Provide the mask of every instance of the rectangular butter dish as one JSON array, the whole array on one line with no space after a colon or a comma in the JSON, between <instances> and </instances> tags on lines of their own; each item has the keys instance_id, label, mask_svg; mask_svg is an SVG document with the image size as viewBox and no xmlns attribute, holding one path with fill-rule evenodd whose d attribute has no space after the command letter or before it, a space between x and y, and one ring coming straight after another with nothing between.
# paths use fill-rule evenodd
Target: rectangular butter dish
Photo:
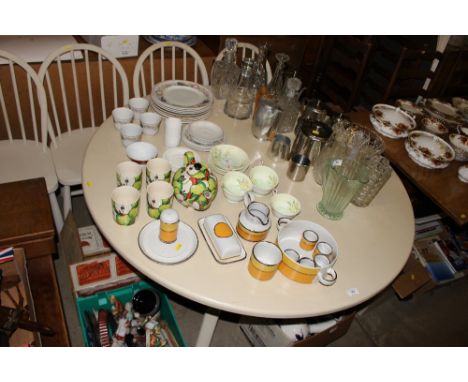
<instances>
[{"instance_id":1,"label":"rectangular butter dish","mask_svg":"<svg viewBox=\"0 0 468 382\"><path fill-rule=\"evenodd\" d=\"M212 254L216 261L222 264L226 264L242 260L246 258L246 253L236 232L227 218L221 214L215 214L199 219L198 223L199 227Z\"/></svg>"}]
</instances>

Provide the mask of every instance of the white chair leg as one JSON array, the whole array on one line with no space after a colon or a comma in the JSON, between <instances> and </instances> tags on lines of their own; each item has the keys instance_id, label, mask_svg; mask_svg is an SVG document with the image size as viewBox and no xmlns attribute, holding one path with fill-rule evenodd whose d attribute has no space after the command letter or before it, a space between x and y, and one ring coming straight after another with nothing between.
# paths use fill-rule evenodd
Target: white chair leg
<instances>
[{"instance_id":1,"label":"white chair leg","mask_svg":"<svg viewBox=\"0 0 468 382\"><path fill-rule=\"evenodd\" d=\"M71 191L70 186L62 186L61 188L61 192L63 199L63 219L67 219L68 214L72 208L71 195Z\"/></svg>"},{"instance_id":2,"label":"white chair leg","mask_svg":"<svg viewBox=\"0 0 468 382\"><path fill-rule=\"evenodd\" d=\"M64 223L63 217L56 197L55 192L53 192L49 194L49 198L53 216L55 227L57 231L59 235L63 227Z\"/></svg>"}]
</instances>

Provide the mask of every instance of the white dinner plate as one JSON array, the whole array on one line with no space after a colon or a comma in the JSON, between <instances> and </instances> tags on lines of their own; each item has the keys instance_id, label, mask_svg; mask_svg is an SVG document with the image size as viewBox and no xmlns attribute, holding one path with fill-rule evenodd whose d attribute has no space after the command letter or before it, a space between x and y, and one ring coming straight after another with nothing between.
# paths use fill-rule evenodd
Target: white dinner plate
<instances>
[{"instance_id":1,"label":"white dinner plate","mask_svg":"<svg viewBox=\"0 0 468 382\"><path fill-rule=\"evenodd\" d=\"M193 140L188 131L188 129L186 126L183 130L181 138L182 138L183 145L184 144L188 147L194 150L198 151L207 152L217 145L223 142L213 142L209 144L205 144L199 143Z\"/></svg>"},{"instance_id":2,"label":"white dinner plate","mask_svg":"<svg viewBox=\"0 0 468 382\"><path fill-rule=\"evenodd\" d=\"M183 222L179 222L177 239L174 243L168 244L164 243L159 240L160 220L154 220L144 226L139 235L138 241L140 248L145 255L152 260L164 264L176 264L187 260L195 253L198 247L198 238L194 230L188 225Z\"/></svg>"},{"instance_id":3,"label":"white dinner plate","mask_svg":"<svg viewBox=\"0 0 468 382\"><path fill-rule=\"evenodd\" d=\"M214 123L209 121L204 120L202 121L193 122L188 128L188 132L194 141L200 143L211 144L222 141L224 137L224 133L220 126Z\"/></svg>"},{"instance_id":4,"label":"white dinner plate","mask_svg":"<svg viewBox=\"0 0 468 382\"><path fill-rule=\"evenodd\" d=\"M157 105L165 109L176 111L183 109L186 111L191 110L194 112L198 112L203 111L213 103L213 96L211 90L200 84L190 81L172 80L158 83L153 88L152 94L151 96Z\"/></svg>"}]
</instances>

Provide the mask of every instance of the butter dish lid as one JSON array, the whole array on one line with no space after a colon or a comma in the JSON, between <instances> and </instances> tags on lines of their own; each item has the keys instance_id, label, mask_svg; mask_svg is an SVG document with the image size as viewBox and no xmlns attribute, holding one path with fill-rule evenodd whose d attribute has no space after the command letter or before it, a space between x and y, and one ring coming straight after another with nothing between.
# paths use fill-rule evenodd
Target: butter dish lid
<instances>
[{"instance_id":1,"label":"butter dish lid","mask_svg":"<svg viewBox=\"0 0 468 382\"><path fill-rule=\"evenodd\" d=\"M217 262L224 264L230 263L242 260L246 257L246 252L235 230L227 218L221 214L215 214L199 219L198 223L201 231L213 256Z\"/></svg>"}]
</instances>

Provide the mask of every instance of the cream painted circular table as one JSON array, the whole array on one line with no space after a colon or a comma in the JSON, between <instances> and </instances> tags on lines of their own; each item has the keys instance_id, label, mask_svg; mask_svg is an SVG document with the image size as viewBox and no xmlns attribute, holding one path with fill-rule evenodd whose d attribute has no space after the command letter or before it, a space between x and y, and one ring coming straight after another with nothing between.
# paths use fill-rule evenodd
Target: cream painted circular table
<instances>
[{"instance_id":1,"label":"cream painted circular table","mask_svg":"<svg viewBox=\"0 0 468 382\"><path fill-rule=\"evenodd\" d=\"M361 208L349 205L342 220L332 221L321 216L316 210L316 205L322 194L320 186L316 184L310 170L303 182L292 183L286 176L287 162L282 163L274 167L280 178L278 191L290 193L299 199L302 205L302 210L298 218L312 221L325 227L336 239L339 249L339 255L335 268L339 277L333 286L322 286L316 278L312 284L303 284L292 281L278 272L271 281L261 282L251 277L247 270L248 262L253 244L242 240L248 255L246 259L240 262L222 265L215 261L197 225L199 218L216 213L223 213L234 226L244 204L227 202L220 188L211 207L203 213L185 208L174 199L173 206L179 213L181 220L193 227L198 236L199 244L197 251L188 261L174 265L158 264L144 255L138 245L139 231L151 220L146 211L146 186L141 187L140 213L132 226L121 226L115 223L112 216L110 196L116 185L115 169L119 162L128 160L125 150L120 141L119 131L114 128L111 117L98 128L89 145L84 158L82 179L85 198L90 212L97 226L114 249L133 266L154 281L176 293L209 307L203 321L197 345L209 345L220 310L251 316L270 318L298 318L318 316L340 311L357 305L371 298L387 287L403 268L409 256L414 237L414 216L408 196L398 176L394 173L369 207ZM222 112L222 102L216 101L209 119L222 127L225 133L225 142L240 146L253 158L262 157L266 165L271 164L266 153L270 143L256 141L250 130L251 120L238 121L230 118ZM164 123L156 136L143 136L143 140L155 144L161 157L166 149L164 145ZM266 240L275 241L277 234L276 217ZM202 162L206 162L208 153L200 152ZM271 196L257 199L269 204Z\"/></svg>"}]
</instances>

